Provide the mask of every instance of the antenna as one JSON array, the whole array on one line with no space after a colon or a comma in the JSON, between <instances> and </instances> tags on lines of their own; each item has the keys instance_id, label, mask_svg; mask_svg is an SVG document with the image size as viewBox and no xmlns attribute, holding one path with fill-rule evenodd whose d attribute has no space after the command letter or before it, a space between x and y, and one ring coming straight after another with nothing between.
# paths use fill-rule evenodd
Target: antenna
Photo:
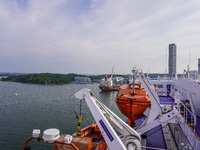
<instances>
[{"instance_id":1,"label":"antenna","mask_svg":"<svg viewBox=\"0 0 200 150\"><path fill-rule=\"evenodd\" d=\"M166 47L166 61L165 59L166 63L165 61L166 64L165 73L167 73L167 65L168 67L167 62L167 56L168 52Z\"/></svg>"},{"instance_id":2,"label":"antenna","mask_svg":"<svg viewBox=\"0 0 200 150\"><path fill-rule=\"evenodd\" d=\"M189 56L189 65L191 65L191 47L190 45Z\"/></svg>"}]
</instances>

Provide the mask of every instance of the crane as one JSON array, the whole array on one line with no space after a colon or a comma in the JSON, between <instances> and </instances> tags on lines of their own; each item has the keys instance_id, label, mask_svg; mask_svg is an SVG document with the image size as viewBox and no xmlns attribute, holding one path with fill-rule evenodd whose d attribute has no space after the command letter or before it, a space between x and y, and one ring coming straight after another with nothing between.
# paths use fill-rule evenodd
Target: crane
<instances>
[{"instance_id":1,"label":"crane","mask_svg":"<svg viewBox=\"0 0 200 150\"><path fill-rule=\"evenodd\" d=\"M85 99L86 102L98 126L106 142L108 147L110 150L114 149L127 150L125 149L132 150L141 150L141 138L139 134L132 128L128 125L114 113L109 109L102 103L95 98L91 92L90 89L85 88L75 93L76 97L81 100ZM120 137L117 134L114 129L114 128L121 134Z\"/></svg>"}]
</instances>

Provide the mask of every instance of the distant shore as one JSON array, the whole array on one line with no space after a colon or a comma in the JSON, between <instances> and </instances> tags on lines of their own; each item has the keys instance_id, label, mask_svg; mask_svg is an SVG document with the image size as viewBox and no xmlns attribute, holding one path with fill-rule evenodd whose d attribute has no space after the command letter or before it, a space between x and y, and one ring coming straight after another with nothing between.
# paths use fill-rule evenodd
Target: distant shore
<instances>
[{"instance_id":1,"label":"distant shore","mask_svg":"<svg viewBox=\"0 0 200 150\"><path fill-rule=\"evenodd\" d=\"M17 82L31 84L41 84L46 85L44 84L51 85L67 84L70 83L78 83L76 82L74 82L74 77L87 77L91 79L91 82L89 83L96 83L102 81L100 80L106 76L107 75L94 75L90 76L77 74L72 73L68 74L61 74L45 73L42 73L38 74L34 74L16 75L10 76L4 77L6 76L0 76L2 77L1 79L0 77L1 81L6 81ZM125 77L127 75L114 75L117 76ZM81 83L81 82L77 82L79 83ZM110 76L109 74L108 76Z\"/></svg>"}]
</instances>

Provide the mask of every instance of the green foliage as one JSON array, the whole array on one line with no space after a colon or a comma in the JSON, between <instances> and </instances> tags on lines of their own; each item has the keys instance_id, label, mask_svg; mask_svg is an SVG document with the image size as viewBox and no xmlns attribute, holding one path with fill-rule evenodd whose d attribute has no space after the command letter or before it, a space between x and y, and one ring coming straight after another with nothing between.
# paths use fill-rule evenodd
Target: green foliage
<instances>
[{"instance_id":1,"label":"green foliage","mask_svg":"<svg viewBox=\"0 0 200 150\"><path fill-rule=\"evenodd\" d=\"M90 76L86 75L80 75L72 73L68 74L59 74L45 73L42 73L38 74L34 74L20 75L10 76L6 78L2 78L1 81L10 81L24 83L41 84L66 84L72 82L74 79L74 77L89 77L92 81L96 80L100 80L106 76L106 75L95 75ZM125 75L114 75L117 76L125 77ZM111 75L107 75L109 78L110 76Z\"/></svg>"},{"instance_id":2,"label":"green foliage","mask_svg":"<svg viewBox=\"0 0 200 150\"><path fill-rule=\"evenodd\" d=\"M64 84L69 83L73 80L75 76L79 76L80 75L72 74L66 74L68 75L58 74L43 73L39 74L32 74L16 76L12 76L5 78L0 79L3 81L11 81L25 83L42 84Z\"/></svg>"}]
</instances>

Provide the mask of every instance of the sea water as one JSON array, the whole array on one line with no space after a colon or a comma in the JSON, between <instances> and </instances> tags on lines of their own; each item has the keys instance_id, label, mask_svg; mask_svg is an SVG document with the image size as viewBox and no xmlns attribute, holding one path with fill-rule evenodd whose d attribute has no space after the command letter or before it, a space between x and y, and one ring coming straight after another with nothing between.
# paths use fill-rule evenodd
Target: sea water
<instances>
[{"instance_id":1,"label":"sea water","mask_svg":"<svg viewBox=\"0 0 200 150\"><path fill-rule=\"evenodd\" d=\"M126 119L121 113L118 109L115 100L116 95L117 91L106 92L102 92L98 87L99 84L76 84L54 85L45 85L25 84L13 82L4 82L0 81L0 150L8 149L11 150L21 150L23 146L24 141L32 135L32 129L41 129L41 137L44 130L50 128L55 128L59 129L61 134L63 133L72 134L77 131L78 120L75 116L80 114L80 101L74 95L75 92L80 90L83 88L89 88L92 92L95 97L104 104L121 118L126 121ZM85 101L82 102L81 113L84 121L80 124L82 128L92 124L94 120L90 111ZM45 150L52 149L52 144L47 144L42 141L39 142L35 140L33 140L28 143L32 150Z\"/></svg>"}]
</instances>

